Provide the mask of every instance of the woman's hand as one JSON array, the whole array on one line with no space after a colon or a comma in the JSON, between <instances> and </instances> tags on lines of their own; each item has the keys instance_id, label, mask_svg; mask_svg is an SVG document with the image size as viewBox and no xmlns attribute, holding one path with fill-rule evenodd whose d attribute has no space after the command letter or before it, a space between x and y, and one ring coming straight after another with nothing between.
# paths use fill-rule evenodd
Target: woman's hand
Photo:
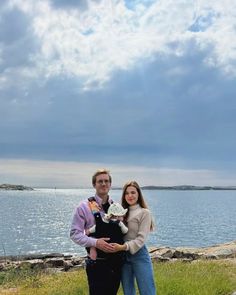
<instances>
[{"instance_id":1,"label":"woman's hand","mask_svg":"<svg viewBox=\"0 0 236 295\"><path fill-rule=\"evenodd\" d=\"M126 250L126 246L124 243L123 245L115 243L110 243L110 246L111 244L114 248L114 252L125 251Z\"/></svg>"}]
</instances>

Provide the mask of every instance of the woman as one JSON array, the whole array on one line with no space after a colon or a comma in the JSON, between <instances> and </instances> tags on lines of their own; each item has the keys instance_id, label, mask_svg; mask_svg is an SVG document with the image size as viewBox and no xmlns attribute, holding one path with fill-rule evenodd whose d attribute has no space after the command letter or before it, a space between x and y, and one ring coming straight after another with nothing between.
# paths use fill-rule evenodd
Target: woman
<instances>
[{"instance_id":1,"label":"woman","mask_svg":"<svg viewBox=\"0 0 236 295\"><path fill-rule=\"evenodd\" d=\"M124 238L125 242L125 245L114 244L117 251L122 251L126 250L126 257L122 272L122 283L124 295L135 295L135 278L136 280L140 295L156 295L156 293L153 275L152 263L147 249L145 245L145 241L149 233L153 228L153 225L150 211L148 210L140 188L137 182L132 181L125 184L123 188L122 199L122 206L128 209L126 220L128 228L128 232Z\"/></svg>"}]
</instances>

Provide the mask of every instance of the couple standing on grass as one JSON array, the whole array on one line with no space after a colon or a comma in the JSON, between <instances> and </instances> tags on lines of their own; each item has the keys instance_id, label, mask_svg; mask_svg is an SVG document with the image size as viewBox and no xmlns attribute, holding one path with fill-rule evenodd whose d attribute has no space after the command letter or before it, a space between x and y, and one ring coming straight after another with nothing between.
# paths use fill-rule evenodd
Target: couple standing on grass
<instances>
[{"instance_id":1,"label":"couple standing on grass","mask_svg":"<svg viewBox=\"0 0 236 295\"><path fill-rule=\"evenodd\" d=\"M88 257L86 260L86 270L90 295L116 295L121 281L123 289L125 295L135 295L135 278L136 280L140 295L156 295L151 259L145 245L145 241L153 225L150 211L148 210L139 185L134 181L129 182L124 185L121 202L122 206L112 201L108 194L111 187L112 178L108 170L99 170L92 176L92 183L95 190L95 195L80 203L79 207L75 210L70 233L71 239L77 244L86 248L88 252Z\"/></svg>"}]
</instances>

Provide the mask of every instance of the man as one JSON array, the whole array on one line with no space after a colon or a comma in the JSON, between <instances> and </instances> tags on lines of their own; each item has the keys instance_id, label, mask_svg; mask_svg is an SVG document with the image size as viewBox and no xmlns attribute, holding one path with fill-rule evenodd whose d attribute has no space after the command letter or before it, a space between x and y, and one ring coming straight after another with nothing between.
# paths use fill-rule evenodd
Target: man
<instances>
[{"instance_id":1,"label":"man","mask_svg":"<svg viewBox=\"0 0 236 295\"><path fill-rule=\"evenodd\" d=\"M108 243L109 238L105 237L96 239L85 235L85 230L95 225L95 221L93 209L91 206L91 202L96 205L102 217L106 213L112 201L108 194L111 187L112 178L108 170L102 169L104 170L99 170L92 176L92 184L96 191L95 196L86 200L81 202L79 206L76 210L72 222L70 236L73 241L83 247L95 247L104 252L109 253L115 252L114 246ZM99 258L99 255L96 260L92 260L89 256L86 260L86 270L89 287L89 295L116 295L119 288L121 276L121 263L117 263L116 260L103 258Z\"/></svg>"}]
</instances>

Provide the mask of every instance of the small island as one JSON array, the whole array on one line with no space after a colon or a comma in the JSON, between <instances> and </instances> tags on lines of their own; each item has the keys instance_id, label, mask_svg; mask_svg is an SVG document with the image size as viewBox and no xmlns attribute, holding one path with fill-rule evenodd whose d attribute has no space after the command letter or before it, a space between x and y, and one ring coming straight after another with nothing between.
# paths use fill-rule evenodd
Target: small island
<instances>
[{"instance_id":1,"label":"small island","mask_svg":"<svg viewBox=\"0 0 236 295\"><path fill-rule=\"evenodd\" d=\"M0 186L0 190L18 190L23 191L25 190L30 191L34 190L33 188L22 185L5 184L4 184L1 184Z\"/></svg>"}]
</instances>

